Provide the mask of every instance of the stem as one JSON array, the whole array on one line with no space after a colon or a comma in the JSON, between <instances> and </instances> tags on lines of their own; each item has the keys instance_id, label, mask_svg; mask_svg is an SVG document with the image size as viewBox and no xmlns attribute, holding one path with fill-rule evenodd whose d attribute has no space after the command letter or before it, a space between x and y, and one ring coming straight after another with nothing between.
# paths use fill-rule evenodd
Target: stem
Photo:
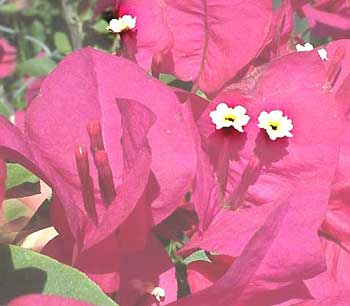
<instances>
[{"instance_id":1,"label":"stem","mask_svg":"<svg viewBox=\"0 0 350 306\"><path fill-rule=\"evenodd\" d=\"M11 116L15 113L15 110L13 106L8 102L7 97L4 92L4 89L1 85L0 90L0 104L2 104Z\"/></svg>"},{"instance_id":2,"label":"stem","mask_svg":"<svg viewBox=\"0 0 350 306\"><path fill-rule=\"evenodd\" d=\"M74 13L72 6L72 1L70 0L61 0L61 4L63 12L63 15L67 25L73 49L74 50L81 48L82 46L81 37L80 39L81 26L78 18Z\"/></svg>"},{"instance_id":3,"label":"stem","mask_svg":"<svg viewBox=\"0 0 350 306\"><path fill-rule=\"evenodd\" d=\"M23 37L24 39L37 45L47 54L47 56L51 57L52 53L50 49L46 44L41 41L40 41L34 37L33 37L29 35L24 35ZM10 34L17 35L22 34L14 29L1 25L0 26L0 32L2 32Z\"/></svg>"},{"instance_id":4,"label":"stem","mask_svg":"<svg viewBox=\"0 0 350 306\"><path fill-rule=\"evenodd\" d=\"M13 96L13 100L17 100L15 99L30 85L35 81L35 78L31 78L29 79L21 86L14 92Z\"/></svg>"}]
</instances>

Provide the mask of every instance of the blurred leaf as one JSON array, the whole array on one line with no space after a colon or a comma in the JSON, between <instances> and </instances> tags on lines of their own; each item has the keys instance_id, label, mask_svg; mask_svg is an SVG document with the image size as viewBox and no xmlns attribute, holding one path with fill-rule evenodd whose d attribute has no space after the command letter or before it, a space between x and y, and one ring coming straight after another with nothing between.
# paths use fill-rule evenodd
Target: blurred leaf
<instances>
[{"instance_id":1,"label":"blurred leaf","mask_svg":"<svg viewBox=\"0 0 350 306\"><path fill-rule=\"evenodd\" d=\"M107 21L106 21L102 19L98 21L93 24L92 28L98 33L107 33L106 26L107 28L108 24Z\"/></svg>"},{"instance_id":2,"label":"blurred leaf","mask_svg":"<svg viewBox=\"0 0 350 306\"><path fill-rule=\"evenodd\" d=\"M200 250L193 253L184 260L184 263L188 265L189 264L196 261L202 261L211 262L209 258L207 256L205 252L206 251Z\"/></svg>"},{"instance_id":3,"label":"blurred leaf","mask_svg":"<svg viewBox=\"0 0 350 306\"><path fill-rule=\"evenodd\" d=\"M209 101L208 97L207 96L204 92L199 89L198 91L197 89L196 95L208 101Z\"/></svg>"},{"instance_id":4,"label":"blurred leaf","mask_svg":"<svg viewBox=\"0 0 350 306\"><path fill-rule=\"evenodd\" d=\"M6 117L9 117L10 115L10 114L7 108L1 103L0 104L0 114Z\"/></svg>"},{"instance_id":5,"label":"blurred leaf","mask_svg":"<svg viewBox=\"0 0 350 306\"><path fill-rule=\"evenodd\" d=\"M65 54L72 52L72 48L68 37L65 33L61 32L56 32L54 35L54 42L57 49L60 53Z\"/></svg>"},{"instance_id":6,"label":"blurred leaf","mask_svg":"<svg viewBox=\"0 0 350 306\"><path fill-rule=\"evenodd\" d=\"M311 32L307 21L306 18L301 18L296 14L295 13L294 20L294 26L297 33L301 35L302 39L306 42L310 42L310 36Z\"/></svg>"},{"instance_id":7,"label":"blurred leaf","mask_svg":"<svg viewBox=\"0 0 350 306\"><path fill-rule=\"evenodd\" d=\"M1 5L0 8L0 14L13 14L17 13L18 9L16 5L12 3L8 3L8 4Z\"/></svg>"},{"instance_id":8,"label":"blurred leaf","mask_svg":"<svg viewBox=\"0 0 350 306\"><path fill-rule=\"evenodd\" d=\"M14 187L22 184L27 182L31 183L35 183L39 181L39 180L36 176L26 169L20 165L18 164L11 163L7 163L6 168L7 166L7 168L6 189L10 189Z\"/></svg>"},{"instance_id":9,"label":"blurred leaf","mask_svg":"<svg viewBox=\"0 0 350 306\"><path fill-rule=\"evenodd\" d=\"M82 20L87 15L92 15L92 11L91 9L92 5L91 0L83 0L81 1L80 1L77 8L78 15Z\"/></svg>"},{"instance_id":10,"label":"blurred leaf","mask_svg":"<svg viewBox=\"0 0 350 306\"><path fill-rule=\"evenodd\" d=\"M191 82L187 82L176 79L168 83L168 85L174 87L182 89L187 91L191 91L193 83Z\"/></svg>"},{"instance_id":11,"label":"blurred leaf","mask_svg":"<svg viewBox=\"0 0 350 306\"><path fill-rule=\"evenodd\" d=\"M43 24L39 21L38 20L34 20L32 23L31 28L31 32L33 37L42 41L45 41L46 36L45 35L45 28ZM34 52L35 54L42 50L41 49L40 46L36 45L37 44L33 44L31 45L34 50Z\"/></svg>"},{"instance_id":12,"label":"blurred leaf","mask_svg":"<svg viewBox=\"0 0 350 306\"><path fill-rule=\"evenodd\" d=\"M315 35L311 32L310 39L310 43L315 47L316 47L326 44L332 40L330 37L319 37Z\"/></svg>"},{"instance_id":13,"label":"blurred leaf","mask_svg":"<svg viewBox=\"0 0 350 306\"><path fill-rule=\"evenodd\" d=\"M22 74L26 75L35 76L40 76L47 75L56 65L55 61L54 61L49 58L45 57L46 58L33 58L22 62L17 65L17 71Z\"/></svg>"},{"instance_id":14,"label":"blurred leaf","mask_svg":"<svg viewBox=\"0 0 350 306\"><path fill-rule=\"evenodd\" d=\"M26 216L27 209L23 203L17 200L11 199L12 200L7 200L3 202L3 206L2 208L3 212L3 216L2 216L5 220L6 222L15 220L16 219Z\"/></svg>"},{"instance_id":15,"label":"blurred leaf","mask_svg":"<svg viewBox=\"0 0 350 306\"><path fill-rule=\"evenodd\" d=\"M46 256L16 246L8 245L0 245L0 276L0 304L5 304L13 297L30 293L39 293L69 297L92 303L96 305L113 306L117 305L93 282L84 274L75 269L60 263Z\"/></svg>"},{"instance_id":16,"label":"blurred leaf","mask_svg":"<svg viewBox=\"0 0 350 306\"><path fill-rule=\"evenodd\" d=\"M176 80L176 77L172 75L168 74L161 73L159 77L159 80L166 84L170 84L172 82Z\"/></svg>"},{"instance_id":17,"label":"blurred leaf","mask_svg":"<svg viewBox=\"0 0 350 306\"><path fill-rule=\"evenodd\" d=\"M275 9L279 8L282 4L282 0L273 0L273 8Z\"/></svg>"}]
</instances>

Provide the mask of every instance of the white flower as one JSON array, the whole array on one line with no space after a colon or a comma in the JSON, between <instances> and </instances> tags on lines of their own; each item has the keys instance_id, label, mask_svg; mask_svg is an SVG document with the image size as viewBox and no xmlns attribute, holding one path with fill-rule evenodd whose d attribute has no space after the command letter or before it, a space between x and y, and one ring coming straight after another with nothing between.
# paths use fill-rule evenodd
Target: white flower
<instances>
[{"instance_id":1,"label":"white flower","mask_svg":"<svg viewBox=\"0 0 350 306\"><path fill-rule=\"evenodd\" d=\"M299 52L311 51L315 49L314 48L312 44L310 43L305 43L304 45L301 44L297 44L296 46L296 50Z\"/></svg>"},{"instance_id":2,"label":"white flower","mask_svg":"<svg viewBox=\"0 0 350 306\"><path fill-rule=\"evenodd\" d=\"M271 140L275 140L278 138L289 137L293 137L290 131L293 129L293 125L292 120L287 117L288 116L283 116L283 112L279 110L274 110L269 113L264 111L260 113L258 120L258 127L266 130L267 134Z\"/></svg>"},{"instance_id":3,"label":"white flower","mask_svg":"<svg viewBox=\"0 0 350 306\"><path fill-rule=\"evenodd\" d=\"M106 30L116 33L120 33L126 31L134 29L136 26L136 17L133 17L129 15L125 15L117 19L113 19L109 22L109 26L105 28L107 29Z\"/></svg>"},{"instance_id":4,"label":"white flower","mask_svg":"<svg viewBox=\"0 0 350 306\"><path fill-rule=\"evenodd\" d=\"M322 48L323 49L318 49L317 51L320 57L323 61L327 61L329 60L328 57L328 53L326 49Z\"/></svg>"},{"instance_id":5,"label":"white flower","mask_svg":"<svg viewBox=\"0 0 350 306\"><path fill-rule=\"evenodd\" d=\"M311 51L315 49L314 48L313 45L309 43L305 43L304 45L298 44L296 46L296 50L299 52ZM324 61L328 61L328 53L326 49L322 48L317 50L319 57Z\"/></svg>"},{"instance_id":6,"label":"white flower","mask_svg":"<svg viewBox=\"0 0 350 306\"><path fill-rule=\"evenodd\" d=\"M139 293L140 295L149 294L155 297L155 299L159 302L163 300L165 298L166 294L164 289L160 287L155 286L152 282L145 282L137 279L135 280L131 280L130 283Z\"/></svg>"},{"instance_id":7,"label":"white flower","mask_svg":"<svg viewBox=\"0 0 350 306\"><path fill-rule=\"evenodd\" d=\"M212 111L209 115L212 120L212 122L216 125L216 129L220 129L225 128L232 127L238 131L243 133L243 127L250 121L250 116L246 115L246 110L243 106L239 105L234 107L235 108L228 107L226 103L221 103L217 105L216 110Z\"/></svg>"},{"instance_id":8,"label":"white flower","mask_svg":"<svg viewBox=\"0 0 350 306\"><path fill-rule=\"evenodd\" d=\"M159 302L165 298L165 290L163 288L159 287L155 287L150 294L154 296L158 302Z\"/></svg>"}]
</instances>

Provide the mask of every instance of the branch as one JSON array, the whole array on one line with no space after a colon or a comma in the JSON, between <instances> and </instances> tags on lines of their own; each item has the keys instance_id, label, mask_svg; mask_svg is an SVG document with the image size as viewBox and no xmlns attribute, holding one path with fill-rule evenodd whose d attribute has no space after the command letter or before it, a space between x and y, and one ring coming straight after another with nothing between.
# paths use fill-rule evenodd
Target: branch
<instances>
[{"instance_id":1,"label":"branch","mask_svg":"<svg viewBox=\"0 0 350 306\"><path fill-rule=\"evenodd\" d=\"M67 25L72 45L73 50L78 49L82 47L82 44L80 34L81 30L81 26L80 22L78 18L74 13L74 11L72 7L72 1L70 0L61 0L61 4L63 12L63 15Z\"/></svg>"}]
</instances>

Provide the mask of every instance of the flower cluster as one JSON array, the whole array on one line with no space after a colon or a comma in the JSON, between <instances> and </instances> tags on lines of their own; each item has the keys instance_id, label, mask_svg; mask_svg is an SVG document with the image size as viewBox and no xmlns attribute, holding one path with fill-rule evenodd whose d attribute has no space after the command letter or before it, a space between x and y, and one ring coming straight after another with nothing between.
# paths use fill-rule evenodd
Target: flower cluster
<instances>
[{"instance_id":1,"label":"flower cluster","mask_svg":"<svg viewBox=\"0 0 350 306\"><path fill-rule=\"evenodd\" d=\"M42 246L41 253L83 272L120 306L198 306L347 305L350 300L350 283L347 271L350 261L349 175L350 159L349 123L350 79L350 39L336 40L316 47L293 30L293 18L304 13L313 32L336 27L350 7L346 1L287 1L274 10L270 1L189 1L119 0L107 28L122 44L116 55L88 47L72 52L45 79L24 113L16 113L15 125L0 117L0 200L7 198L5 162L16 162L31 171L52 189L49 226L56 231ZM88 305L89 299L81 301L41 293L34 290L24 297L15 295L0 301L11 305ZM163 78L170 75L177 80L169 85Z\"/></svg>"}]
</instances>

